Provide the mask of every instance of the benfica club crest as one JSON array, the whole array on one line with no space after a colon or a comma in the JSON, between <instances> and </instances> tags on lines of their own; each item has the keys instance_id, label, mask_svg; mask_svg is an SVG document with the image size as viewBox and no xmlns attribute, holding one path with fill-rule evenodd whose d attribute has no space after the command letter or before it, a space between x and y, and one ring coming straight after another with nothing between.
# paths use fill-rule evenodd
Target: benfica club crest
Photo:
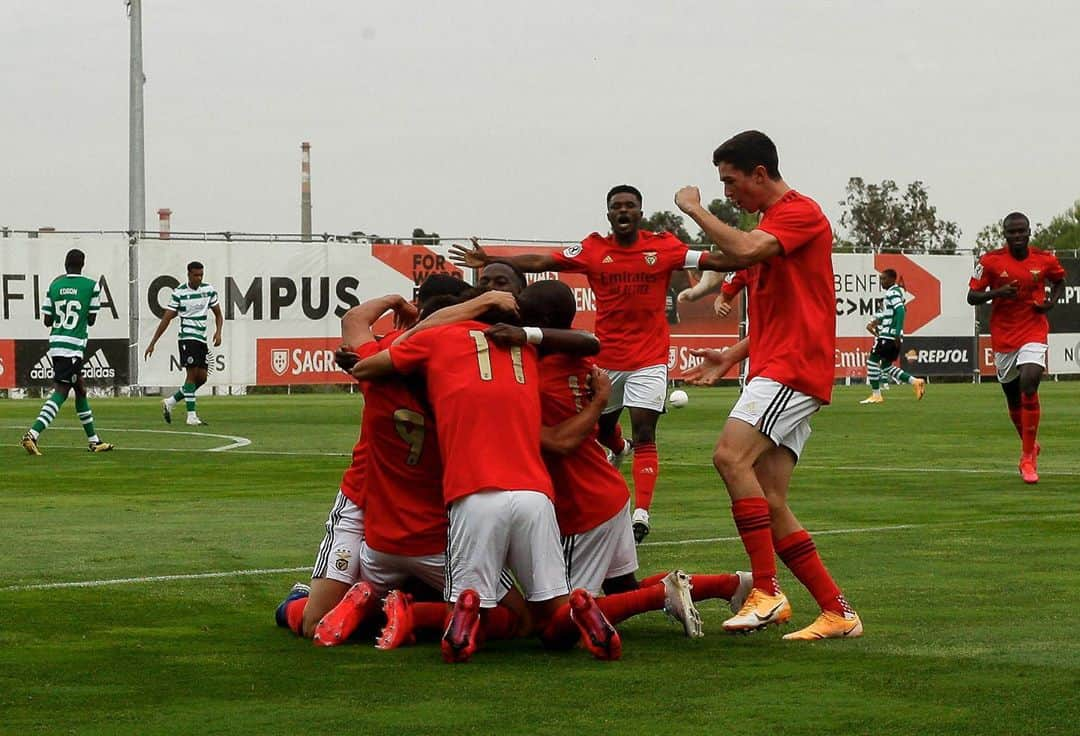
<instances>
[{"instance_id":1,"label":"benfica club crest","mask_svg":"<svg viewBox=\"0 0 1080 736\"><path fill-rule=\"evenodd\" d=\"M658 256L657 252L653 251L645 251L644 256L645 261L650 267L656 264Z\"/></svg>"},{"instance_id":2,"label":"benfica club crest","mask_svg":"<svg viewBox=\"0 0 1080 736\"><path fill-rule=\"evenodd\" d=\"M271 367L274 373L279 376L283 376L288 368L289 358L288 350L284 348L271 349Z\"/></svg>"}]
</instances>

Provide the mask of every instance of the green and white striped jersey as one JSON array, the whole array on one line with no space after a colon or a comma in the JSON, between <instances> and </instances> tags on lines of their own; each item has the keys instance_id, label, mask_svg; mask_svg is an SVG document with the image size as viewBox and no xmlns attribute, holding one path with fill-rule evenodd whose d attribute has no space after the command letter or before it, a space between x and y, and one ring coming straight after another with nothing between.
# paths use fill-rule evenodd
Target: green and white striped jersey
<instances>
[{"instance_id":1,"label":"green and white striped jersey","mask_svg":"<svg viewBox=\"0 0 1080 736\"><path fill-rule=\"evenodd\" d=\"M100 290L97 280L78 274L66 274L56 278L49 286L42 305L43 314L52 317L48 355L53 356L83 358L88 338L88 318L98 313L100 306Z\"/></svg>"},{"instance_id":2,"label":"green and white striped jersey","mask_svg":"<svg viewBox=\"0 0 1080 736\"><path fill-rule=\"evenodd\" d=\"M175 312L179 315L180 321L178 340L194 340L207 343L207 326L208 316L212 308L218 305L218 296L216 290L208 284L203 283L196 289L192 290L186 282L173 290L170 300L166 308Z\"/></svg>"},{"instance_id":3,"label":"green and white striped jersey","mask_svg":"<svg viewBox=\"0 0 1080 736\"><path fill-rule=\"evenodd\" d=\"M884 307L875 317L878 327L878 338L903 338L903 327L906 310L903 289L895 284L886 290L884 297Z\"/></svg>"}]
</instances>

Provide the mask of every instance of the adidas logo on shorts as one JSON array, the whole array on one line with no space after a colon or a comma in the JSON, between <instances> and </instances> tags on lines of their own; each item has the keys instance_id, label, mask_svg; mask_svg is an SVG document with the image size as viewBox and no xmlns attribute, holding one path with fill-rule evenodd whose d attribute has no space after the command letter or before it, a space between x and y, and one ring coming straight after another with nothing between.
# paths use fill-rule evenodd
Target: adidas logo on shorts
<instances>
[{"instance_id":1,"label":"adidas logo on shorts","mask_svg":"<svg viewBox=\"0 0 1080 736\"><path fill-rule=\"evenodd\" d=\"M113 379L116 375L115 369L111 365L100 347L92 356L84 361L81 371L82 376L86 379ZM41 357L30 371L30 378L36 380L53 380L55 376L52 359L46 354Z\"/></svg>"}]
</instances>

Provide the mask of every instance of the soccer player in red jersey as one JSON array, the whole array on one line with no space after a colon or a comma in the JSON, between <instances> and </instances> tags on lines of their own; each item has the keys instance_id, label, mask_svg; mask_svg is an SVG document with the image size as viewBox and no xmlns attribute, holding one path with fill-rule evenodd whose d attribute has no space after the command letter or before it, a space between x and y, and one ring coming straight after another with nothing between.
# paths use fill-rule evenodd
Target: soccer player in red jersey
<instances>
[{"instance_id":1,"label":"soccer player in red jersey","mask_svg":"<svg viewBox=\"0 0 1080 736\"><path fill-rule=\"evenodd\" d=\"M1024 483L1038 482L1037 458L1040 451L1037 434L1041 410L1037 391L1046 365L1048 331L1049 327L1046 315L1058 301L1065 289L1065 272L1055 254L1030 246L1030 226L1028 218L1022 213L1014 212L1005 217L1003 224L1006 246L982 255L969 284L968 304L975 305L991 302L990 333L998 380L1005 394L1011 419L1022 441L1019 471Z\"/></svg>"},{"instance_id":2,"label":"soccer player in red jersey","mask_svg":"<svg viewBox=\"0 0 1080 736\"><path fill-rule=\"evenodd\" d=\"M749 336L728 351L696 351L705 361L690 372L688 378L697 383L712 383L749 353L748 381L719 436L712 459L731 496L733 517L751 562L755 585L741 610L723 623L727 631L750 631L791 619L791 606L776 582L776 553L819 603L823 613L808 627L784 636L785 640L854 637L862 634L862 624L822 563L812 539L787 505L791 475L810 433L810 417L831 400L835 342L835 303L831 257L832 229L817 203L789 187L781 177L775 145L763 132L745 131L724 142L712 155L728 198L745 211L763 213L759 225L749 233L727 226L702 206L697 187L684 187L675 196L676 205L701 227L723 255L725 270L747 268Z\"/></svg>"},{"instance_id":3,"label":"soccer player in red jersey","mask_svg":"<svg viewBox=\"0 0 1080 736\"><path fill-rule=\"evenodd\" d=\"M656 233L640 230L642 194L630 185L615 186L607 194L607 216L613 234L605 236L593 232L580 243L553 254L532 254L502 258L490 257L474 239L474 248L451 247L452 261L476 269L496 260L510 263L526 272L564 271L585 273L596 298L596 330L603 349L596 362L610 374L614 393L600 424L600 441L613 451L617 463L632 449L621 436L618 420L624 406L629 409L632 428L633 476L635 495L633 522L635 540L639 543L650 530L649 512L659 472L656 444L656 427L666 399L668 354L670 342L666 311L667 289L672 272L686 268L708 268L708 254L692 251L670 232Z\"/></svg>"}]
</instances>

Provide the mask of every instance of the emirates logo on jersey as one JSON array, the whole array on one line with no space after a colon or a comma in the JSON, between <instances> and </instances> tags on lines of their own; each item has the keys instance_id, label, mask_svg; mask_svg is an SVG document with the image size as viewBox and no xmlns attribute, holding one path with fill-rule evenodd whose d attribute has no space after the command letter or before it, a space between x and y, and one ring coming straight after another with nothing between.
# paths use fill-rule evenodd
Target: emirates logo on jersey
<instances>
[{"instance_id":1,"label":"emirates logo on jersey","mask_svg":"<svg viewBox=\"0 0 1080 736\"><path fill-rule=\"evenodd\" d=\"M643 255L646 263L650 266L656 265L658 258L658 253L654 251L646 251Z\"/></svg>"},{"instance_id":2,"label":"emirates logo on jersey","mask_svg":"<svg viewBox=\"0 0 1080 736\"><path fill-rule=\"evenodd\" d=\"M281 348L271 350L271 368L276 375L280 376L284 375L289 366L289 353L287 349Z\"/></svg>"}]
</instances>

